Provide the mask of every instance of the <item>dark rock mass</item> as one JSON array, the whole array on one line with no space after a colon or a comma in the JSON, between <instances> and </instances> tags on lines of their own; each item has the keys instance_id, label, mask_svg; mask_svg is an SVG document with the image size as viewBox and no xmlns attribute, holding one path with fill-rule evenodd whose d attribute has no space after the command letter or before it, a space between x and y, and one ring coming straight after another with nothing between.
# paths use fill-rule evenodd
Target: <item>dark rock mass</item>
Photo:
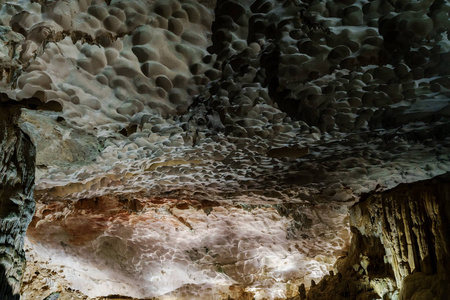
<instances>
[{"instance_id":1,"label":"dark rock mass","mask_svg":"<svg viewBox=\"0 0 450 300\"><path fill-rule=\"evenodd\" d=\"M1 147L0 158L0 291L1 299L10 300L19 299L22 277L25 267L24 238L26 230L33 216L35 205L33 197L35 158L35 148L30 139L18 126L18 120L20 116L20 110L14 107L2 106L0 110L0 143Z\"/></svg>"}]
</instances>

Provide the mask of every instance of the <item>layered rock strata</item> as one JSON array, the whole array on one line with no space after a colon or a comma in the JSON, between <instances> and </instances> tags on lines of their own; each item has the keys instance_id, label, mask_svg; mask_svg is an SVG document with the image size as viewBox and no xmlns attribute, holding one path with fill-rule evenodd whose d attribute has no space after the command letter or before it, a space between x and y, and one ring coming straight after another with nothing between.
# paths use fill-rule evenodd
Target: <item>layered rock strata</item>
<instances>
[{"instance_id":1,"label":"layered rock strata","mask_svg":"<svg viewBox=\"0 0 450 300\"><path fill-rule=\"evenodd\" d=\"M447 299L450 292L450 231L450 174L412 184L402 184L391 190L367 196L353 207L350 211L353 236L348 256L336 262L337 274L325 277L317 285L312 286L306 297L304 292L297 298L302 299L409 299Z\"/></svg>"},{"instance_id":2,"label":"layered rock strata","mask_svg":"<svg viewBox=\"0 0 450 300\"><path fill-rule=\"evenodd\" d=\"M14 107L0 106L0 145L1 149L0 156L0 298L6 300L20 299L20 289L22 281L22 277L25 267L24 239L27 228L33 216L35 206L33 196L35 161L35 148L26 134L19 129L18 122L20 115L20 110Z\"/></svg>"}]
</instances>

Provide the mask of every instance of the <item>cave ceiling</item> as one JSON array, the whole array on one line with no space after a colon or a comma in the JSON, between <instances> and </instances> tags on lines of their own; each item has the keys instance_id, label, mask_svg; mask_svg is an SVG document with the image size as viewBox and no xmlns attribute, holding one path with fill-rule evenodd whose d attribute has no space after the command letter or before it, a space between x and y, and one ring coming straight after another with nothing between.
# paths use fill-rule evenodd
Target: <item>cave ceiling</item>
<instances>
[{"instance_id":1,"label":"cave ceiling","mask_svg":"<svg viewBox=\"0 0 450 300\"><path fill-rule=\"evenodd\" d=\"M400 184L431 178L450 171L450 53L448 1L375 1L353 0L297 1L291 0L201 1L187 0L145 1L58 0L54 1L0 1L0 88L2 105L23 106L19 125L36 147L35 216L28 230L26 246L29 261L22 292L26 300L38 295L46 297L52 292L91 298L118 295L140 298L210 299L215 295L239 297L247 292L258 299L294 296L299 285L321 278L345 252L349 242L348 209L364 193L389 189Z\"/></svg>"}]
</instances>

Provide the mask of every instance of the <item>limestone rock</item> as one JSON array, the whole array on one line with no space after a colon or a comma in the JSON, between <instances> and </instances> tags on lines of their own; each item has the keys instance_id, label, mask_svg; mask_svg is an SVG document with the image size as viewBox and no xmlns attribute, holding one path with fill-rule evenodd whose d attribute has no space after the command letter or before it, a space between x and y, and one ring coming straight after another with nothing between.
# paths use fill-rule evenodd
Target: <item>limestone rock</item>
<instances>
[{"instance_id":1,"label":"limestone rock","mask_svg":"<svg viewBox=\"0 0 450 300\"><path fill-rule=\"evenodd\" d=\"M35 148L26 134L19 129L18 122L20 115L20 110L14 107L2 106L0 110L0 143L2 151L0 153L0 255L0 294L2 299L8 300L19 299L23 272L25 267L25 255L23 247L26 230L33 216L35 206L33 197L35 158Z\"/></svg>"},{"instance_id":2,"label":"limestone rock","mask_svg":"<svg viewBox=\"0 0 450 300\"><path fill-rule=\"evenodd\" d=\"M352 207L350 211L353 237L348 255L336 264L338 274L331 276L325 276L316 287L310 289L307 299L372 299L371 297L383 299L445 299L450 291L449 257L450 239L449 233L450 176L448 173L432 179L411 184L402 184L391 190L366 196Z\"/></svg>"},{"instance_id":3,"label":"limestone rock","mask_svg":"<svg viewBox=\"0 0 450 300\"><path fill-rule=\"evenodd\" d=\"M288 0L214 1L176 0L153 1L89 0L22 1L14 0L0 3L0 104L24 108L19 124L37 148L35 199L39 208L31 227L27 247L31 266L23 286L24 297L104 297L111 293L126 297L172 297L210 299L215 292L231 297L276 299L294 296L303 282L302 298L311 283L328 274L335 260L347 250L349 241L348 209L365 193L428 179L450 171L450 81L449 2L445 1L374 0L370 1L349 0L299 1ZM428 248L405 252L409 244L394 233L382 240L353 229L355 242L365 253L352 255L345 272L358 274L354 282L338 287L344 298L364 291L366 298L382 293L389 298L397 295L402 282L421 290L420 275L408 277ZM371 277L372 266L385 255L392 258L400 253L393 275L388 275L391 263L381 264L380 277ZM393 217L388 221L399 228L401 222ZM51 255L58 263L45 263ZM328 289L322 282L313 288ZM422 290L424 297L436 290ZM84 226L77 221L84 220L92 226ZM329 281L340 281L329 274ZM215 228L230 234L223 236Z\"/></svg>"}]
</instances>

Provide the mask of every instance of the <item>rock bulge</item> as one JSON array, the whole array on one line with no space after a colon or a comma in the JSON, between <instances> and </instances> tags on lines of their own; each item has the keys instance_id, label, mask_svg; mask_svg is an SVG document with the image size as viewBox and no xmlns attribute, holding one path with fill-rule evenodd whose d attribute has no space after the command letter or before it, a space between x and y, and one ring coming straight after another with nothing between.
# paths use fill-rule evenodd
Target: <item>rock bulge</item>
<instances>
[{"instance_id":1,"label":"rock bulge","mask_svg":"<svg viewBox=\"0 0 450 300\"><path fill-rule=\"evenodd\" d=\"M350 5L336 1L295 3L291 1L255 1L247 8L234 1L219 1L216 8L216 19L213 25L212 45L208 51L217 54L224 76L212 86L218 86L222 84L259 86L270 96L246 95L250 102L236 101L244 92L230 94L228 86L219 91L225 95L217 94L218 88L212 89L204 101L207 105L220 110L228 106L228 102L241 106L255 106L255 101L263 101L271 106L275 105L289 117L304 122L310 127L317 127L321 133L332 132L354 132L393 127L430 116L420 115L410 113L420 100L441 102L433 113L433 117L447 116L448 102L442 93L435 93L446 87L436 84L432 80L445 81L448 77L448 56L442 45L447 43L448 27L441 26L442 10L448 13L450 9L447 3L419 6L382 3L378 1L368 3L357 2ZM232 120L244 118L249 109L244 110L244 115L229 114L231 118L222 117L225 126ZM281 126L289 126L291 122L287 121Z\"/></svg>"},{"instance_id":2,"label":"rock bulge","mask_svg":"<svg viewBox=\"0 0 450 300\"><path fill-rule=\"evenodd\" d=\"M114 1L108 5L102 1L72 2L57 1L43 4L34 3L22 8L22 12L18 12L20 5L10 9L13 4L5 4L3 8L2 22L25 36L26 40L18 58L25 64L17 82L17 89L10 92L10 97L18 100L35 97L44 102L57 101L63 106L67 119L76 126L92 130L102 125L117 122L127 123L131 121L140 122L145 114L159 114L166 115L185 112L190 103L189 93L198 93L198 85L188 80L184 83L179 77L191 78L190 67L205 55L206 41L206 31L210 25L210 14L206 8L195 2L155 2L150 8L147 3L136 1L129 2ZM86 125L86 115L98 116L100 113L104 118L94 118ZM172 91L173 81L183 84ZM34 54L38 54L37 58L27 62ZM162 78L166 78L168 82L162 83Z\"/></svg>"}]
</instances>

